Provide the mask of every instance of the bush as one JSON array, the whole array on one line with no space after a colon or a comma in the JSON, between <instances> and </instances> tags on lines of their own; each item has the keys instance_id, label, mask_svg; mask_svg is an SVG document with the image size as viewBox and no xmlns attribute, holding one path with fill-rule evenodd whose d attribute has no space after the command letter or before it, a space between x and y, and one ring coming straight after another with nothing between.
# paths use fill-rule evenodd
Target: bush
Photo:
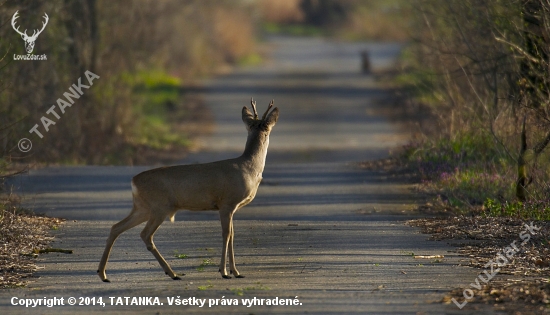
<instances>
[{"instance_id":1,"label":"bush","mask_svg":"<svg viewBox=\"0 0 550 315\"><path fill-rule=\"evenodd\" d=\"M485 205L489 215L521 215L543 218L546 210L545 202L550 197L547 183L550 178L548 171L550 165L545 147L550 142L548 102L550 75L540 67L547 69L549 45L545 42L550 32L550 7L545 1L535 0L518 2L512 0L454 1L418 0L411 3L410 9L416 13L412 20L415 41L408 47L403 61L404 73L397 81L409 89L412 101L422 104L439 128L426 132L411 152L415 152L421 170L434 189L448 195L451 203L467 207Z\"/></svg>"},{"instance_id":2,"label":"bush","mask_svg":"<svg viewBox=\"0 0 550 315\"><path fill-rule=\"evenodd\" d=\"M167 1L139 0L129 4L103 0L65 1L25 1L7 1L0 6L0 51L8 53L9 60L13 54L24 54L23 41L10 25L13 14L19 10L18 26L30 29L35 25L40 26L45 12L50 16L47 26L37 40L35 54L47 54L48 61L14 61L3 71L4 83L12 88L0 90L0 110L3 114L0 123L7 124L21 120L12 130L14 134L5 146L14 148L19 138L26 137L33 141L32 155L22 155L29 160L41 162L102 164L138 162L137 152L145 147L156 150L189 145L188 136L177 132L178 122L166 113L169 109L183 115L190 106L183 96L181 86L213 73L228 64L236 64L255 54L254 21L249 18L252 8L244 2L220 2L214 5L210 2L192 0L182 1L171 0ZM100 76L89 90L84 90L84 95L59 119L46 112L88 70ZM36 123L40 127L43 115L55 123L43 138L28 133Z\"/></svg>"}]
</instances>

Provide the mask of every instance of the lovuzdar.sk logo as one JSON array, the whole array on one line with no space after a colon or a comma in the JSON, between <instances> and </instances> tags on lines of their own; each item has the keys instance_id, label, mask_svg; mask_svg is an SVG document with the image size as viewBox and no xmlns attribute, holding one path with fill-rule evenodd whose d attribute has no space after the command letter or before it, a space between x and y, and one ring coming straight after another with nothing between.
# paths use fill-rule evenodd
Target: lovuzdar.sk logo
<instances>
[{"instance_id":1,"label":"lovuzdar.sk logo","mask_svg":"<svg viewBox=\"0 0 550 315\"><path fill-rule=\"evenodd\" d=\"M45 28L49 20L48 14L44 13L44 22L42 22L42 29L39 30L35 29L30 37L27 33L27 29L23 32L19 31L19 27L16 27L16 21L19 17L18 15L18 11L16 11L12 18L11 24L14 30L19 34L20 34L25 43L25 50L27 51L27 55L18 55L14 54L14 60L47 60L47 56L45 54L41 55L36 55L32 54L35 46L35 42L37 38L42 32Z\"/></svg>"}]
</instances>

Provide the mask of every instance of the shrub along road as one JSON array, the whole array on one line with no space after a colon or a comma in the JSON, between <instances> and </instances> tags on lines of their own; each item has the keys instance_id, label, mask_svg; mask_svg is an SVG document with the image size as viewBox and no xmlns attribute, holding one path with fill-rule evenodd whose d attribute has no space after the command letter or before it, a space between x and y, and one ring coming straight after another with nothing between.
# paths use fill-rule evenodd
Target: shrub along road
<instances>
[{"instance_id":1,"label":"shrub along road","mask_svg":"<svg viewBox=\"0 0 550 315\"><path fill-rule=\"evenodd\" d=\"M123 234L115 244L107 269L111 283L102 283L95 273L111 225L128 214L131 207L130 178L145 167L51 167L30 172L16 183L25 198L25 204L39 212L70 219L55 233L57 240L51 246L75 251L72 255L54 253L40 256L38 278L26 288L5 290L0 292L0 313L142 313L263 313L460 314L473 314L480 311L439 302L450 289L466 286L476 278L478 270L459 266L460 260L445 243L430 241L416 229L404 225L404 220L415 216L412 211L415 199L406 183L393 182L378 173L361 170L354 162L387 156L389 149L403 143L407 137L384 117L376 114L374 103L385 94L377 88L371 76L360 74L360 52L368 48L375 69L390 65L399 51L398 45L331 42L321 39L273 37L269 40L270 58L262 67L239 69L228 75L206 82L204 88L188 92L202 93L215 118L216 128L212 135L199 139L197 151L186 158L183 163L206 162L240 155L244 147L246 132L241 119L241 109L253 96L262 114L272 97L282 113L271 137L264 177L255 200L235 214L235 248L237 265L245 279L222 279L217 271L221 250L221 228L216 212L179 212L175 223L165 222L156 234L155 243L176 272L186 274L180 282L168 278L138 236L142 225ZM103 297L104 307L96 305L28 308L11 306L11 298L45 298L72 297ZM123 297L151 297L164 305L136 306ZM445 255L444 259L415 259L413 255ZM300 305L267 305L281 302L275 298L288 299ZM183 299L188 303L205 303L203 307L195 305L168 305ZM241 305L255 301L258 305Z\"/></svg>"}]
</instances>

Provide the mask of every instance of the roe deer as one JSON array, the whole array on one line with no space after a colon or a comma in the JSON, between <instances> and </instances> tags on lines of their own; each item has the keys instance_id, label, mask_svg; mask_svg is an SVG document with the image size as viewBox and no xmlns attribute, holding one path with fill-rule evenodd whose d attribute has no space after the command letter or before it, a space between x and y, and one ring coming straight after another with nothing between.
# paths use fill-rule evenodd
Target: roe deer
<instances>
[{"instance_id":1,"label":"roe deer","mask_svg":"<svg viewBox=\"0 0 550 315\"><path fill-rule=\"evenodd\" d=\"M105 269L114 242L121 233L146 221L146 224L140 235L147 248L155 257L167 275L176 281L181 279L171 268L159 252L153 242L153 234L168 216L173 223L175 213L182 209L195 211L218 210L222 227L223 245L219 271L223 278L231 278L226 269L226 262L229 255L230 272L237 278L243 277L236 268L233 247L234 234L233 225L233 215L240 208L251 202L254 198L262 178L269 141L269 135L279 116L279 111L277 107L270 111L273 106L272 100L262 118L258 118L255 101L251 100L253 115L245 105L242 110L242 119L248 131L248 135L244 152L240 157L210 163L156 168L136 175L132 180L133 207L130 214L112 227L98 270L98 275L104 282L108 282Z\"/></svg>"},{"instance_id":2,"label":"roe deer","mask_svg":"<svg viewBox=\"0 0 550 315\"><path fill-rule=\"evenodd\" d=\"M370 74L371 72L371 67L370 56L368 51L362 51L361 54L361 68L363 73L366 74Z\"/></svg>"}]
</instances>

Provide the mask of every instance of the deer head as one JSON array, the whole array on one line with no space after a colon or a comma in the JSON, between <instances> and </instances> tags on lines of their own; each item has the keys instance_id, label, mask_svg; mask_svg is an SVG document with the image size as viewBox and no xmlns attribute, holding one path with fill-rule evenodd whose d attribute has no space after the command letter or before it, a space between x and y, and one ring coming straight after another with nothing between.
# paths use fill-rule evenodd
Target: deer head
<instances>
[{"instance_id":1,"label":"deer head","mask_svg":"<svg viewBox=\"0 0 550 315\"><path fill-rule=\"evenodd\" d=\"M248 130L251 131L256 129L266 131L269 133L277 121L279 114L278 108L274 109L270 112L274 104L273 99L270 103L266 111L260 120L256 108L256 102L251 98L251 105L253 110L253 114L245 105L242 110L242 118Z\"/></svg>"},{"instance_id":2,"label":"deer head","mask_svg":"<svg viewBox=\"0 0 550 315\"><path fill-rule=\"evenodd\" d=\"M47 14L44 15L45 22L43 22L43 25L41 30L34 30L32 35L30 36L27 35L26 30L23 32L19 31L19 27L16 28L16 27L15 23L17 18L19 18L18 13L18 11L16 11L12 18L12 19L11 23L14 30L21 35L22 38L25 42L25 47L26 51L30 54L33 50L35 45L35 42L39 34L43 31L47 24L49 20L49 18Z\"/></svg>"},{"instance_id":3,"label":"deer head","mask_svg":"<svg viewBox=\"0 0 550 315\"><path fill-rule=\"evenodd\" d=\"M256 102L251 98L251 105L253 110L253 114L245 105L242 110L242 119L248 131L248 135L244 151L242 157L249 158L256 161L256 165L260 173L262 172L265 164L265 160L269 143L269 136L272 129L278 120L279 112L278 107L272 110L274 103L272 99L266 111L260 119L259 118L256 107Z\"/></svg>"}]
</instances>

